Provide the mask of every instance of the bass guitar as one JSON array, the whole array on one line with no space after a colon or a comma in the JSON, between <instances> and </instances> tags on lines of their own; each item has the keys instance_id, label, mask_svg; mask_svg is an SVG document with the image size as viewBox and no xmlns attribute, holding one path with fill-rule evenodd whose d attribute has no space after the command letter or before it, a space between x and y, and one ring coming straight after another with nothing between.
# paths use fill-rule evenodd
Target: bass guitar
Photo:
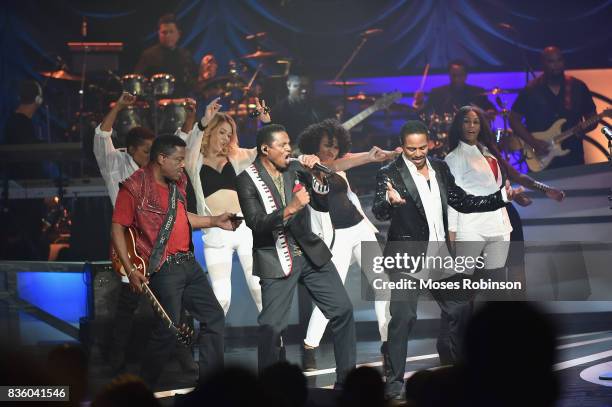
<instances>
[{"instance_id":1,"label":"bass guitar","mask_svg":"<svg viewBox=\"0 0 612 407\"><path fill-rule=\"evenodd\" d=\"M523 153L530 171L535 172L541 171L548 167L554 158L569 154L571 150L566 150L561 147L562 142L571 137L580 135L586 129L597 122L604 117L612 117L612 108L608 108L602 112L589 118L567 130L563 131L562 126L566 123L566 119L558 119L550 128L545 131L539 132L533 132L532 134L536 139L545 141L549 144L550 148L549 152L545 155L537 155L532 147L523 142Z\"/></svg>"}]
</instances>

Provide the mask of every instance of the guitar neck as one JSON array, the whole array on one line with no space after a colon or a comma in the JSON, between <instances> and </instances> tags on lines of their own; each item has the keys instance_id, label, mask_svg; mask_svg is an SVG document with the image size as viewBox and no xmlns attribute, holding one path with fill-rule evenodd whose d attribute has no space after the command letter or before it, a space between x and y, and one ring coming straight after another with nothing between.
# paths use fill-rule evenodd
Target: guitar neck
<instances>
[{"instance_id":1,"label":"guitar neck","mask_svg":"<svg viewBox=\"0 0 612 407\"><path fill-rule=\"evenodd\" d=\"M353 117L342 124L342 128L343 127L347 130L351 129L359 123L378 110L377 106L373 105Z\"/></svg>"},{"instance_id":2,"label":"guitar neck","mask_svg":"<svg viewBox=\"0 0 612 407\"><path fill-rule=\"evenodd\" d=\"M606 114L604 113L600 113L585 120L571 128L554 137L554 141L557 143L561 143L566 139L575 135L578 133L582 132L587 128L596 123Z\"/></svg>"},{"instance_id":3,"label":"guitar neck","mask_svg":"<svg viewBox=\"0 0 612 407\"><path fill-rule=\"evenodd\" d=\"M167 323L168 327L173 327L174 324L151 290L147 283L142 285L144 293L147 297L152 303L154 309L159 316Z\"/></svg>"}]
</instances>

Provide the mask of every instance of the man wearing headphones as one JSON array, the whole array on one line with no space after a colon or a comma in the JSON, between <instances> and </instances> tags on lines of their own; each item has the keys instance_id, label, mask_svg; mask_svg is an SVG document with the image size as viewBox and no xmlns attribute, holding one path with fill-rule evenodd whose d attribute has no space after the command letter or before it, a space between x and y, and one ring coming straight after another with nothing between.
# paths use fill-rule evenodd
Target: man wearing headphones
<instances>
[{"instance_id":1,"label":"man wearing headphones","mask_svg":"<svg viewBox=\"0 0 612 407\"><path fill-rule=\"evenodd\" d=\"M41 141L36 137L35 130L32 120L34 114L43 102L42 91L41 87L36 81L26 80L21 83L19 90L19 104L15 111L8 119L5 125L4 132L4 144L20 144L37 143Z\"/></svg>"}]
</instances>

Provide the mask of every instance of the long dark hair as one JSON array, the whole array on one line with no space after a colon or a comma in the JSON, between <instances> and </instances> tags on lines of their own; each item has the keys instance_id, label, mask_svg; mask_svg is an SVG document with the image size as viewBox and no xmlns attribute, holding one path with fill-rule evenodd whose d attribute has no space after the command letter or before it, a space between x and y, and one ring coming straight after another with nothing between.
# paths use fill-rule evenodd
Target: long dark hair
<instances>
[{"instance_id":1,"label":"long dark hair","mask_svg":"<svg viewBox=\"0 0 612 407\"><path fill-rule=\"evenodd\" d=\"M482 109L478 107L469 105L461 107L455 116L451 125L449 136L449 150L451 151L455 150L458 146L463 134L463 130L462 126L465 118L469 112L474 112L478 116L480 123L480 131L477 138L480 143L485 146L498 161L502 160L499 150L496 143L488 121Z\"/></svg>"}]
</instances>

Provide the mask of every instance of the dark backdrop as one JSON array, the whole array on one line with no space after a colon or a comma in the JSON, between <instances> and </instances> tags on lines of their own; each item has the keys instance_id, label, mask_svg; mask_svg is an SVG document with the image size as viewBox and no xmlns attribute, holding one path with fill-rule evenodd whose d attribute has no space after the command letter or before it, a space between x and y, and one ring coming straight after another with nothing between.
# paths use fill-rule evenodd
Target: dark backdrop
<instances>
[{"instance_id":1,"label":"dark backdrop","mask_svg":"<svg viewBox=\"0 0 612 407\"><path fill-rule=\"evenodd\" d=\"M247 33L265 31L269 33L262 46L293 58L295 66L320 78L332 78L359 41L359 33L369 28L384 28L384 34L372 38L347 72L347 76L394 75L420 72L428 61L434 71L443 70L450 59L463 58L476 70L522 69L523 65L519 48L524 50L531 63L537 66L539 49L550 44L557 44L565 50L569 68L608 67L612 61L612 50L609 46L612 31L608 26L612 12L612 0L551 1L455 0L410 1L406 0L235 0L81 1L67 0L59 1L5 0L0 7L0 130L7 115L15 107L17 84L22 78L39 78L37 71L56 68L57 55L69 62L70 58L65 42L80 39L81 21L86 17L88 25L88 41L121 41L126 44L121 57L120 73L130 72L142 50L156 41L156 19L163 13L176 12L183 29L181 45L190 48L197 62L205 52L216 54L223 72L229 60L254 51L254 44L243 39ZM510 24L516 31L500 28L499 22Z\"/></svg>"}]
</instances>

